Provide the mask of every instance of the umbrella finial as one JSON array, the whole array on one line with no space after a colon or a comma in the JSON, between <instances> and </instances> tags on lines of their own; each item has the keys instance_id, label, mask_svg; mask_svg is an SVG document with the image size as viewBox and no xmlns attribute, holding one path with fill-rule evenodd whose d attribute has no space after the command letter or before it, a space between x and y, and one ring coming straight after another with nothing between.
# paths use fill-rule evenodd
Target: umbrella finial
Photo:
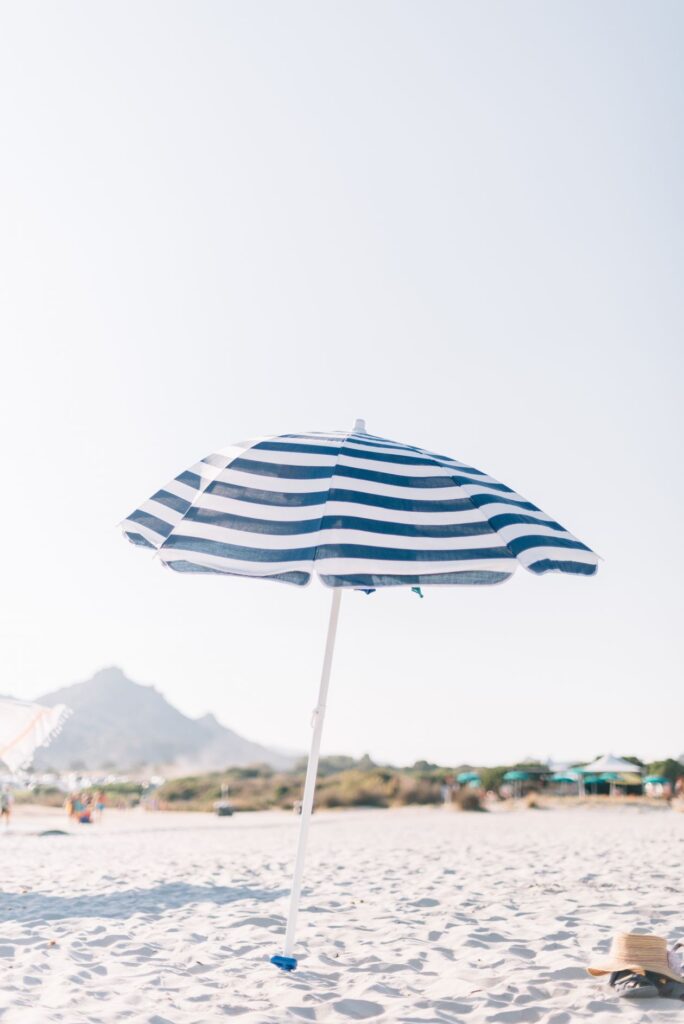
<instances>
[{"instance_id":1,"label":"umbrella finial","mask_svg":"<svg viewBox=\"0 0 684 1024\"><path fill-rule=\"evenodd\" d=\"M357 418L354 425L353 432L358 433L367 433L366 428L365 419Z\"/></svg>"}]
</instances>

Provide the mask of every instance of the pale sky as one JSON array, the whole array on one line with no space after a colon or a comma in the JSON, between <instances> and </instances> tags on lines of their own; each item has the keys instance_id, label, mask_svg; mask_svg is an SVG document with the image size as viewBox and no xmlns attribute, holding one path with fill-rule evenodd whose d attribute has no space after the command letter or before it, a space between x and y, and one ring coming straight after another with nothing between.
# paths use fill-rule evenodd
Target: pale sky
<instances>
[{"instance_id":1,"label":"pale sky","mask_svg":"<svg viewBox=\"0 0 684 1024\"><path fill-rule=\"evenodd\" d=\"M344 594L323 751L373 755L377 760L504 763L526 756L587 759L607 750L650 758L684 753L682 678L682 405L683 151L681 56L684 8L680 2L402 2L398 0L54 3L27 1L0 8L0 299L3 558L0 579L0 691L29 699L115 663L193 716L212 710L223 723L264 744L305 750L320 671L330 591L246 580L176 576L124 542L115 525L170 477L217 448L249 436L346 427L365 416L369 432L441 451L493 474L556 518L606 559L594 579L518 574L501 587L430 589L422 601L408 591Z\"/></svg>"}]
</instances>

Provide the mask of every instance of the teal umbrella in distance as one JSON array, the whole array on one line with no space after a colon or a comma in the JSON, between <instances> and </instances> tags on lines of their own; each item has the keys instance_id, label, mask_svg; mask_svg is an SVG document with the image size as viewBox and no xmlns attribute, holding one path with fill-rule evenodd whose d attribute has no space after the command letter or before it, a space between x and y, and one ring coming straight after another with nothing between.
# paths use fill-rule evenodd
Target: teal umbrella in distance
<instances>
[{"instance_id":1,"label":"teal umbrella in distance","mask_svg":"<svg viewBox=\"0 0 684 1024\"><path fill-rule=\"evenodd\" d=\"M579 782L579 778L575 773L561 772L556 772L551 776L550 781L556 783L561 783L576 784Z\"/></svg>"}]
</instances>

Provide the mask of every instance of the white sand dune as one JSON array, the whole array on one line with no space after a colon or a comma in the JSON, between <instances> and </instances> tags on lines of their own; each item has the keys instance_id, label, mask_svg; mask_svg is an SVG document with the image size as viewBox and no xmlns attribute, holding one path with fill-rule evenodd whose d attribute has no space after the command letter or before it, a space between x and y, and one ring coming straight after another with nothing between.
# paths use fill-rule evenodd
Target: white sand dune
<instances>
[{"instance_id":1,"label":"white sand dune","mask_svg":"<svg viewBox=\"0 0 684 1024\"><path fill-rule=\"evenodd\" d=\"M297 818L281 813L238 815L229 820L197 815L108 812L102 825L66 826L63 817L18 813L8 833L0 835L2 890L0 898L0 1020L2 1024L128 1022L135 1024L197 1024L233 1018L249 1024L369 1021L408 1024L535 1024L568 1024L590 1018L598 1024L683 1021L683 1003L661 999L630 1003L615 998L606 982L589 978L583 970L597 949L606 950L613 930L645 929L684 939L684 902L681 889L684 854L684 814L643 809L528 811L471 815L436 809L318 813L314 818L299 932L300 969L288 976L270 965L267 958L281 949ZM69 835L37 835L44 828L68 828Z\"/></svg>"}]
</instances>

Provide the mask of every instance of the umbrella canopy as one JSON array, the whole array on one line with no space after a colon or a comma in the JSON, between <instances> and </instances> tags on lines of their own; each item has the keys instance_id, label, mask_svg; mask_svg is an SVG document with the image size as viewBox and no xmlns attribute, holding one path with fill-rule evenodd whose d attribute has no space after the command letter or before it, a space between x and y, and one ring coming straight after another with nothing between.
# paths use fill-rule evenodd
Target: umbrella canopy
<instances>
[{"instance_id":1,"label":"umbrella canopy","mask_svg":"<svg viewBox=\"0 0 684 1024\"><path fill-rule=\"evenodd\" d=\"M503 781L518 781L529 780L534 776L529 772L518 770L512 770L506 772L503 777Z\"/></svg>"},{"instance_id":2,"label":"umbrella canopy","mask_svg":"<svg viewBox=\"0 0 684 1024\"><path fill-rule=\"evenodd\" d=\"M574 772L556 772L550 777L550 781L557 783L577 783L580 777Z\"/></svg>"},{"instance_id":3,"label":"umbrella canopy","mask_svg":"<svg viewBox=\"0 0 684 1024\"><path fill-rule=\"evenodd\" d=\"M616 757L611 754L606 754L590 764L574 769L576 771L586 774L601 774L612 773L619 774L623 772L637 773L641 774L643 770L641 767L631 762Z\"/></svg>"},{"instance_id":4,"label":"umbrella canopy","mask_svg":"<svg viewBox=\"0 0 684 1024\"><path fill-rule=\"evenodd\" d=\"M155 493L121 524L126 537L134 544L154 550L161 563L180 573L208 573L259 578L303 586L315 575L334 591L303 797L300 829L283 955L271 958L278 967L293 971L298 961L292 956L306 845L342 589L371 590L385 586L490 585L509 580L519 563L535 575L552 572L591 577L597 570L598 556L534 504L477 468L431 451L368 434L363 421L358 419L352 431L296 433L253 439L221 449L198 462Z\"/></svg>"},{"instance_id":5,"label":"umbrella canopy","mask_svg":"<svg viewBox=\"0 0 684 1024\"><path fill-rule=\"evenodd\" d=\"M0 699L0 759L14 772L29 764L37 748L48 744L61 729L64 722L71 712L63 704L52 707L9 699Z\"/></svg>"},{"instance_id":6,"label":"umbrella canopy","mask_svg":"<svg viewBox=\"0 0 684 1024\"><path fill-rule=\"evenodd\" d=\"M669 784L670 780L666 776L653 775L645 777L644 782L645 784L660 785L664 785Z\"/></svg>"},{"instance_id":7,"label":"umbrella canopy","mask_svg":"<svg viewBox=\"0 0 684 1024\"><path fill-rule=\"evenodd\" d=\"M326 586L369 588L393 585L496 584L510 578L519 563L536 575L552 571L592 576L599 560L591 550L531 502L478 469L434 452L367 434L361 420L352 432L289 434L252 440L218 450L176 477L129 516L122 525L130 542L155 549L160 560L175 571L244 575L305 586L315 572Z\"/></svg>"},{"instance_id":8,"label":"umbrella canopy","mask_svg":"<svg viewBox=\"0 0 684 1024\"><path fill-rule=\"evenodd\" d=\"M471 782L475 782L480 783L481 781L480 775L477 772L468 771L462 772L457 775L457 782L460 784L466 784Z\"/></svg>"}]
</instances>

